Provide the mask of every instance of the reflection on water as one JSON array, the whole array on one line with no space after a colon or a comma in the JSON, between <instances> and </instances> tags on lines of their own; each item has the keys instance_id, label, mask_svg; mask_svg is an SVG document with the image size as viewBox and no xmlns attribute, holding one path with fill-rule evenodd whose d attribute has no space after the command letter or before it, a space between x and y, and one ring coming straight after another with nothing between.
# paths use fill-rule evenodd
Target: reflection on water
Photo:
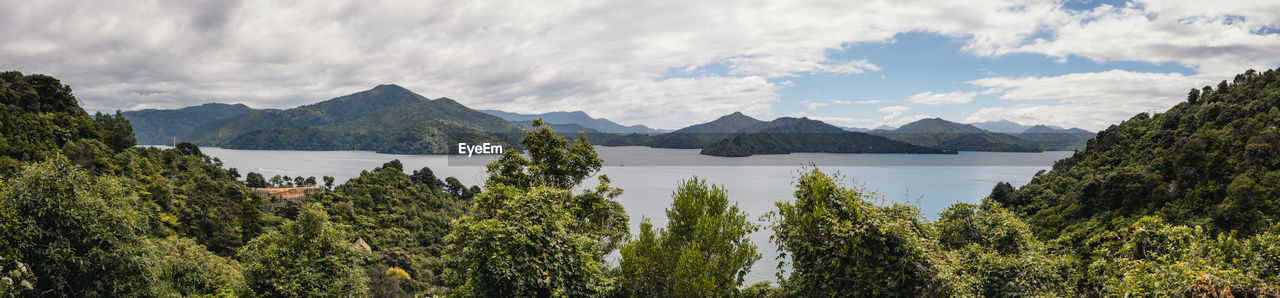
<instances>
[{"instance_id":1,"label":"reflection on water","mask_svg":"<svg viewBox=\"0 0 1280 298\"><path fill-rule=\"evenodd\" d=\"M1071 152L1014 153L966 152L953 155L874 154L829 154L813 153L778 155L760 155L743 158L729 158L698 155L698 150L635 147L596 147L606 165L603 171L624 193L619 199L631 217L632 232L636 231L641 217L648 217L658 227L666 224L665 210L671 202L670 196L680 180L696 176L725 187L730 198L754 219L773 209L773 202L790 199L797 171L811 162L827 173L841 173L850 184L863 186L878 193L887 202L900 202L917 205L927 219L934 219L943 208L958 202L979 202L997 182L1006 181L1018 186L1027 183L1037 171L1048 169L1055 160L1071 156ZM224 162L225 167L237 167L240 173L258 172L269 178L274 175L303 176L334 176L340 183L393 159L400 159L408 171L429 166L438 177L454 176L467 185L482 185L485 178L483 165L495 156L455 157L440 155L398 155L359 151L304 151L234 150L202 147L203 152ZM747 284L762 280L775 280L777 248L769 241L770 230L763 229L751 236L762 256L746 277Z\"/></svg>"}]
</instances>

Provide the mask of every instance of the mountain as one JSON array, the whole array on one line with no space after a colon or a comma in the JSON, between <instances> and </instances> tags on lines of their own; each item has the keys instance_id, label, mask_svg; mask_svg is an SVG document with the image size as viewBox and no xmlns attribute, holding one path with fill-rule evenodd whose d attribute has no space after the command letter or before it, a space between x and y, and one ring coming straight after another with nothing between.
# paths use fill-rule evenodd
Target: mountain
<instances>
[{"instance_id":1,"label":"mountain","mask_svg":"<svg viewBox=\"0 0 1280 298\"><path fill-rule=\"evenodd\" d=\"M428 99L396 85L380 85L372 89L312 104L285 110L261 110L247 113L234 117L209 122L194 129L185 137L197 145L208 146L221 146L229 140L246 133L264 129L315 126L350 121L376 110L409 102L427 101Z\"/></svg>"},{"instance_id":2,"label":"mountain","mask_svg":"<svg viewBox=\"0 0 1280 298\"><path fill-rule=\"evenodd\" d=\"M1021 133L1031 127L1006 120L999 120L997 121L991 121L971 123L969 125L985 130L998 133L1012 134L1015 135Z\"/></svg>"},{"instance_id":3,"label":"mountain","mask_svg":"<svg viewBox=\"0 0 1280 298\"><path fill-rule=\"evenodd\" d=\"M665 134L654 136L648 145L657 148L696 149L700 149L727 138L747 128L764 122L745 115L740 112L735 112L710 122L690 126Z\"/></svg>"},{"instance_id":4,"label":"mountain","mask_svg":"<svg viewBox=\"0 0 1280 298\"><path fill-rule=\"evenodd\" d=\"M937 118L919 120L902 126L894 130L874 130L869 133L898 141L926 147L949 150L966 151L1022 152L1041 152L1039 145L1010 135L991 132L971 125L952 122Z\"/></svg>"},{"instance_id":5,"label":"mountain","mask_svg":"<svg viewBox=\"0 0 1280 298\"><path fill-rule=\"evenodd\" d=\"M1126 227L1145 216L1158 216L1170 224L1203 227L1206 231L1248 235L1273 229L1280 213L1280 138L1280 96L1280 73L1271 69L1261 74L1251 71L1231 84L1222 81L1215 91L1176 105L1163 113L1152 114L1142 113L1098 133L1083 149L1066 159L1056 162L1051 169L1015 191L993 192L992 197L1029 218L1027 222L1048 239L1062 237L1079 244L1108 229Z\"/></svg>"},{"instance_id":6,"label":"mountain","mask_svg":"<svg viewBox=\"0 0 1280 298\"><path fill-rule=\"evenodd\" d=\"M855 153L927 153L934 154L947 153L942 150L927 148L891 140L883 137L857 132L851 132L823 122L806 118L793 118L785 117L754 125L743 129L732 137L715 143L702 150L700 154L730 157L740 157L758 154L784 154L798 152Z\"/></svg>"},{"instance_id":7,"label":"mountain","mask_svg":"<svg viewBox=\"0 0 1280 298\"><path fill-rule=\"evenodd\" d=\"M559 135L572 139L576 139L580 136L579 133L585 134L590 143L594 145L605 146L645 146L649 141L651 136L647 134L633 133L628 134L608 133L602 132L575 124L546 124L551 128ZM532 121L519 121L514 123L524 129L532 129Z\"/></svg>"},{"instance_id":8,"label":"mountain","mask_svg":"<svg viewBox=\"0 0 1280 298\"><path fill-rule=\"evenodd\" d=\"M515 122L525 122L538 118L542 118L544 123L553 124L573 124L592 129L600 132L609 133L627 134L631 133L650 134L661 133L661 131L650 128L640 124L629 126L624 126L604 118L594 118L582 111L562 112L553 112L538 114L524 114L514 113L496 110L478 110L481 112L499 117L508 121Z\"/></svg>"},{"instance_id":9,"label":"mountain","mask_svg":"<svg viewBox=\"0 0 1280 298\"><path fill-rule=\"evenodd\" d=\"M218 146L231 149L318 150L368 150L386 153L407 154L435 154L448 153L460 142L474 143L487 142L507 146L518 143L519 129L515 124L494 116L472 110L449 98L429 99L396 85L380 85L372 89L313 104L285 110L259 110L235 117L210 122L195 129L187 136L199 144Z\"/></svg>"},{"instance_id":10,"label":"mountain","mask_svg":"<svg viewBox=\"0 0 1280 298\"><path fill-rule=\"evenodd\" d=\"M868 132L872 129L854 127L841 127L843 130L855 132Z\"/></svg>"},{"instance_id":11,"label":"mountain","mask_svg":"<svg viewBox=\"0 0 1280 298\"><path fill-rule=\"evenodd\" d=\"M138 144L173 144L176 138L185 136L195 128L211 121L235 117L256 110L242 104L207 103L199 106L192 106L173 110L149 109L134 111L126 111L122 113L132 123ZM178 143L187 139L177 139Z\"/></svg>"},{"instance_id":12,"label":"mountain","mask_svg":"<svg viewBox=\"0 0 1280 298\"><path fill-rule=\"evenodd\" d=\"M1041 148L1048 150L1075 150L1084 149L1087 141L1095 136L1095 133L1076 128L1066 129L1043 125L1036 125L1016 135L1019 138L1030 141L1041 143Z\"/></svg>"}]
</instances>

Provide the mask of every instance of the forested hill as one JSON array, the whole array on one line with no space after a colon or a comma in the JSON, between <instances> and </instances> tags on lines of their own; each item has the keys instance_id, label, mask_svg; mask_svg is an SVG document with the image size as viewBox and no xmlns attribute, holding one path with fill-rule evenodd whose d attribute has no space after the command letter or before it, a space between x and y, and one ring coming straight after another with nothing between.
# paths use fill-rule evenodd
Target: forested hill
<instances>
[{"instance_id":1,"label":"forested hill","mask_svg":"<svg viewBox=\"0 0 1280 298\"><path fill-rule=\"evenodd\" d=\"M534 119L541 119L546 123L553 125L576 125L599 132L618 134L629 134L633 133L646 134L654 134L662 132L640 124L625 126L604 118L594 118L582 111L562 112L552 112L537 114L526 114L514 113L496 110L479 110L477 111L496 116L508 121L519 123L527 123Z\"/></svg>"},{"instance_id":2,"label":"forested hill","mask_svg":"<svg viewBox=\"0 0 1280 298\"><path fill-rule=\"evenodd\" d=\"M690 126L665 134L654 136L649 143L649 146L657 148L696 149L701 149L721 140L728 138L746 128L764 122L745 115L740 112L736 112L709 122Z\"/></svg>"},{"instance_id":3,"label":"forested hill","mask_svg":"<svg viewBox=\"0 0 1280 298\"><path fill-rule=\"evenodd\" d=\"M902 126L893 130L873 130L868 133L911 144L939 149L965 151L1025 152L1038 152L1044 150L1063 150L1063 148L1044 146L1040 143L1024 139L1008 134L987 131L972 125L952 122L938 118L919 120Z\"/></svg>"},{"instance_id":4,"label":"forested hill","mask_svg":"<svg viewBox=\"0 0 1280 298\"><path fill-rule=\"evenodd\" d=\"M519 126L494 116L475 111L449 98L429 99L396 85L381 85L373 89L309 105L286 110L265 110L252 112L236 117L210 122L192 131L187 138L200 144L236 149L307 150L365 150L401 154L447 154L458 142L481 143L486 142L508 146L518 141Z\"/></svg>"},{"instance_id":5,"label":"forested hill","mask_svg":"<svg viewBox=\"0 0 1280 298\"><path fill-rule=\"evenodd\" d=\"M235 117L255 110L243 104L208 103L201 105L172 110L152 109L133 111L126 111L122 113L133 125L138 144L162 144L171 145L175 141L188 141L184 139L177 139L185 136L195 128L211 121Z\"/></svg>"},{"instance_id":6,"label":"forested hill","mask_svg":"<svg viewBox=\"0 0 1280 298\"><path fill-rule=\"evenodd\" d=\"M1080 243L1101 231L1127 225L1143 216L1158 215L1172 224L1201 226L1213 231L1235 231L1248 235L1276 226L1280 207L1280 120L1280 73L1270 70L1261 73L1251 70L1228 82L1191 90L1186 101L1155 115L1142 113L1100 132L1087 143L1087 148L1066 159L1056 162L1051 171L1036 176L1031 182L1015 191L998 189L991 196L1012 209L1029 217L1029 222L1043 235L1050 238L1065 237Z\"/></svg>"},{"instance_id":7,"label":"forested hill","mask_svg":"<svg viewBox=\"0 0 1280 298\"><path fill-rule=\"evenodd\" d=\"M743 129L738 133L727 139L715 143L703 149L700 154L716 156L739 157L757 154L782 154L800 152L848 153L927 153L931 154L954 153L905 143L863 133L847 131L841 128L819 121L806 118L796 118L785 117L761 123Z\"/></svg>"},{"instance_id":8,"label":"forested hill","mask_svg":"<svg viewBox=\"0 0 1280 298\"><path fill-rule=\"evenodd\" d=\"M236 117L210 122L193 130L186 138L199 145L219 146L229 140L248 132L265 129L276 128L315 126L350 121L376 110L409 102L430 100L396 85L380 85L372 89L312 104L284 110L264 110L247 113Z\"/></svg>"}]
</instances>

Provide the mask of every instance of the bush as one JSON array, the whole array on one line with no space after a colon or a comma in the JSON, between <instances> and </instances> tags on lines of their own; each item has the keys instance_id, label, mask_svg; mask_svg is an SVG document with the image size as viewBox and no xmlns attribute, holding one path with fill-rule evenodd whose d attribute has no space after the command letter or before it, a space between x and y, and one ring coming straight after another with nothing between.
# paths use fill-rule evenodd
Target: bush
<instances>
[{"instance_id":1,"label":"bush","mask_svg":"<svg viewBox=\"0 0 1280 298\"><path fill-rule=\"evenodd\" d=\"M709 185L695 177L682 183L672 196L674 201L667 211L668 221L667 228L654 231L647 218L642 220L640 236L621 247L621 285L628 294L635 296L732 296L743 281L743 277L760 257L748 235L758 229L735 204L730 205L724 188Z\"/></svg>"}]
</instances>

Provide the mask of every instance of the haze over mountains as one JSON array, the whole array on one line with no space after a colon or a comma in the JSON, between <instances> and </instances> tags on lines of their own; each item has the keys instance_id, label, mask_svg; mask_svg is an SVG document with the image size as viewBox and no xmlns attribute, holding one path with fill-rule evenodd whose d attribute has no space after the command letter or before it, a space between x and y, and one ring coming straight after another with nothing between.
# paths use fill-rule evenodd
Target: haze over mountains
<instances>
[{"instance_id":1,"label":"haze over mountains","mask_svg":"<svg viewBox=\"0 0 1280 298\"><path fill-rule=\"evenodd\" d=\"M1082 148L1093 133L1077 129L1064 129L1042 125L1026 126L1007 121L962 124L939 119L924 119L895 128L883 126L874 130L841 128L817 120L785 117L764 122L738 112L707 122L664 133L642 125L625 126L603 118L594 118L582 111L523 114L492 110L473 110L449 98L431 99L396 85L379 85L373 89L289 109L253 109L243 105L209 104L174 110L147 110L124 112L125 116L135 122L141 144L170 144L176 140L232 149L307 150L363 150L402 154L446 154L460 142L517 145L520 128L530 128L532 119L540 118L557 133L576 138L580 132L597 146L646 146L658 148L701 149L704 155L742 156L799 152L861 153L951 153L962 151L1036 152L1048 150L1074 150Z\"/></svg>"}]
</instances>

